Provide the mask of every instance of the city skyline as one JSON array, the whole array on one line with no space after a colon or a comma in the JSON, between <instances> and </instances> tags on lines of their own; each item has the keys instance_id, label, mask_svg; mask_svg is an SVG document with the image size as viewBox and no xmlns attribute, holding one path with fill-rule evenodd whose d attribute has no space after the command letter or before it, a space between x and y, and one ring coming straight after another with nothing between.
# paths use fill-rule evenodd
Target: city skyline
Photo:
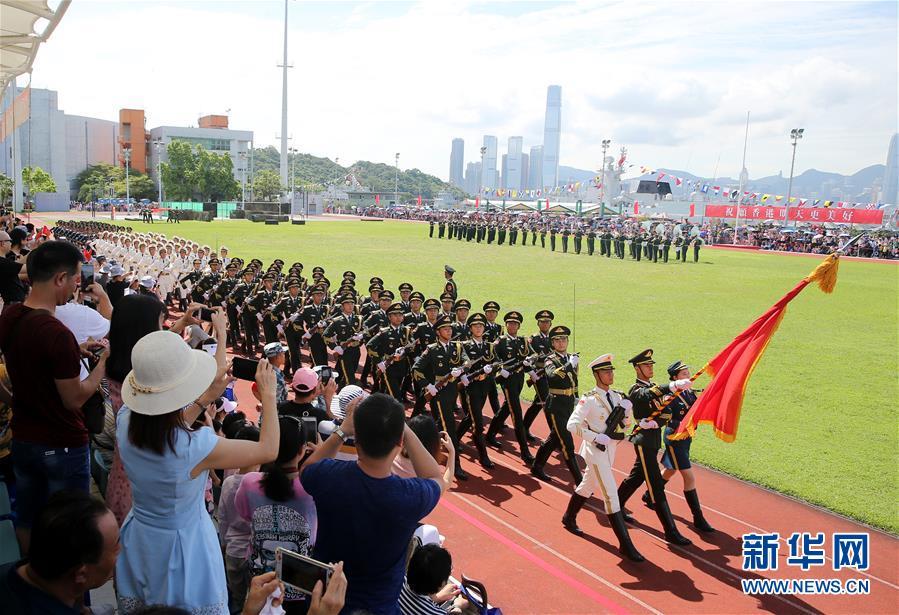
<instances>
[{"instance_id":1,"label":"city skyline","mask_svg":"<svg viewBox=\"0 0 899 615\"><path fill-rule=\"evenodd\" d=\"M764 10L747 12L739 4L709 3L672 9L662 2L613 5L590 3L303 3L291 5L289 24L289 89L296 93L312 87L312 95L292 95L288 131L297 150L344 161L369 160L392 164L394 151L402 152L401 165L446 178L446 143L456 136L477 145L484 134L522 136L526 146L542 143L546 83L559 84L566 90L560 165L597 169L603 138L628 147L630 159L646 166L688 168L701 175L737 176L740 172L745 113L752 110L747 168L754 177L790 170L789 130L795 126L807 129L796 159L797 174L810 168L846 173L883 161L883 144L896 129L896 3L815 3L765 3ZM197 116L230 110L231 123L256 132L256 146L277 145L280 111L280 63L283 4L276 2L234 2L214 5L203 2L136 2L122 3L73 3L53 38L40 49L32 76L32 86L57 90L68 114L114 120L118 108L146 108L150 125L191 125ZM466 84L455 96L389 96L383 90L383 71L364 71L361 66L391 67L400 56L408 74L441 73L447 80ZM116 29L123 23L141 23L144 31L164 34L172 45L151 45L149 53L122 53L120 45L84 33ZM466 34L466 46L434 39L409 54L406 33L426 31L436 25ZM115 89L86 87L74 64L114 80ZM377 93L363 97L347 95L344 73L353 75L353 90ZM240 44L209 46L208 40L233 40ZM763 42L744 35L748 31L766 33ZM562 37L547 37L544 32L565 32ZM602 71L596 74L596 58L602 58Z\"/></svg>"}]
</instances>

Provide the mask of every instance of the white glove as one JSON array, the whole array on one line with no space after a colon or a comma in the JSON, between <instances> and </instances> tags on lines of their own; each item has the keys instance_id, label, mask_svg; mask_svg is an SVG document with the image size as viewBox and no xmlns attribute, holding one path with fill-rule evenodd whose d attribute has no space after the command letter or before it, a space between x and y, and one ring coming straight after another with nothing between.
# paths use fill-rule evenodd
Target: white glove
<instances>
[{"instance_id":1,"label":"white glove","mask_svg":"<svg viewBox=\"0 0 899 615\"><path fill-rule=\"evenodd\" d=\"M307 330L302 337L303 340L308 340L312 337L311 332L310 334Z\"/></svg>"},{"instance_id":2,"label":"white glove","mask_svg":"<svg viewBox=\"0 0 899 615\"><path fill-rule=\"evenodd\" d=\"M598 433L594 440L595 444L600 444L604 446L609 445L612 440L607 434L603 433Z\"/></svg>"},{"instance_id":3,"label":"white glove","mask_svg":"<svg viewBox=\"0 0 899 615\"><path fill-rule=\"evenodd\" d=\"M641 419L639 422L640 429L657 429L659 424L654 420Z\"/></svg>"},{"instance_id":4,"label":"white glove","mask_svg":"<svg viewBox=\"0 0 899 615\"><path fill-rule=\"evenodd\" d=\"M437 395L438 391L438 390L435 385L431 384L427 385L426 390L432 397Z\"/></svg>"},{"instance_id":5,"label":"white glove","mask_svg":"<svg viewBox=\"0 0 899 615\"><path fill-rule=\"evenodd\" d=\"M483 371L484 374L488 374L492 373L493 370L493 366L488 364L489 365L484 366Z\"/></svg>"},{"instance_id":6,"label":"white glove","mask_svg":"<svg viewBox=\"0 0 899 615\"><path fill-rule=\"evenodd\" d=\"M244 308L242 307L244 306L238 306L236 311L238 315L242 314Z\"/></svg>"},{"instance_id":7,"label":"white glove","mask_svg":"<svg viewBox=\"0 0 899 615\"><path fill-rule=\"evenodd\" d=\"M463 385L467 387L469 385L470 381L467 375L463 375L460 380Z\"/></svg>"},{"instance_id":8,"label":"white glove","mask_svg":"<svg viewBox=\"0 0 899 615\"><path fill-rule=\"evenodd\" d=\"M316 327L320 329L324 329L326 325L327 324L325 320L321 320L317 323Z\"/></svg>"},{"instance_id":9,"label":"white glove","mask_svg":"<svg viewBox=\"0 0 899 615\"><path fill-rule=\"evenodd\" d=\"M344 350L341 346L337 345L338 346L335 346L333 350L335 354L340 355L344 354Z\"/></svg>"},{"instance_id":10,"label":"white glove","mask_svg":"<svg viewBox=\"0 0 899 615\"><path fill-rule=\"evenodd\" d=\"M573 355L570 355L568 361L570 365L574 368L577 368L579 363L579 357L576 355L571 354Z\"/></svg>"},{"instance_id":11,"label":"white glove","mask_svg":"<svg viewBox=\"0 0 899 615\"><path fill-rule=\"evenodd\" d=\"M404 347L400 347L395 351L394 356L398 359L402 357L404 355L405 349Z\"/></svg>"},{"instance_id":12,"label":"white glove","mask_svg":"<svg viewBox=\"0 0 899 615\"><path fill-rule=\"evenodd\" d=\"M208 301L210 294L211 293L207 292L203 294L203 298Z\"/></svg>"},{"instance_id":13,"label":"white glove","mask_svg":"<svg viewBox=\"0 0 899 615\"><path fill-rule=\"evenodd\" d=\"M278 324L276 328L279 334L284 334L284 329L282 325L280 324Z\"/></svg>"},{"instance_id":14,"label":"white glove","mask_svg":"<svg viewBox=\"0 0 899 615\"><path fill-rule=\"evenodd\" d=\"M535 382L539 380L540 376L536 371L533 370L529 372L529 375L532 381Z\"/></svg>"},{"instance_id":15,"label":"white glove","mask_svg":"<svg viewBox=\"0 0 899 615\"><path fill-rule=\"evenodd\" d=\"M352 338L353 340L360 341L364 338L363 333L360 332L360 333L355 334Z\"/></svg>"},{"instance_id":16,"label":"white glove","mask_svg":"<svg viewBox=\"0 0 899 615\"><path fill-rule=\"evenodd\" d=\"M294 322L299 318L300 314L298 313L297 313L290 317L290 322Z\"/></svg>"},{"instance_id":17,"label":"white glove","mask_svg":"<svg viewBox=\"0 0 899 615\"><path fill-rule=\"evenodd\" d=\"M510 374L506 369L502 368L499 373L500 377L504 378L508 378Z\"/></svg>"},{"instance_id":18,"label":"white glove","mask_svg":"<svg viewBox=\"0 0 899 615\"><path fill-rule=\"evenodd\" d=\"M633 406L630 400L623 398L619 403L618 405L623 408L626 412L631 411Z\"/></svg>"},{"instance_id":19,"label":"white glove","mask_svg":"<svg viewBox=\"0 0 899 615\"><path fill-rule=\"evenodd\" d=\"M688 390L692 388L692 381L689 379L682 379L671 382L669 386L672 392L679 391Z\"/></svg>"},{"instance_id":20,"label":"white glove","mask_svg":"<svg viewBox=\"0 0 899 615\"><path fill-rule=\"evenodd\" d=\"M262 314L257 314L257 320L260 322L262 322L264 318Z\"/></svg>"},{"instance_id":21,"label":"white glove","mask_svg":"<svg viewBox=\"0 0 899 615\"><path fill-rule=\"evenodd\" d=\"M451 374L452 378L458 378L462 373L462 369L458 368L454 368L451 370Z\"/></svg>"},{"instance_id":22,"label":"white glove","mask_svg":"<svg viewBox=\"0 0 899 615\"><path fill-rule=\"evenodd\" d=\"M533 364L532 363L530 357L524 359L523 362L522 362L524 366L529 367Z\"/></svg>"},{"instance_id":23,"label":"white glove","mask_svg":"<svg viewBox=\"0 0 899 615\"><path fill-rule=\"evenodd\" d=\"M221 301L220 307L225 308L227 308L227 304L224 300L222 303Z\"/></svg>"},{"instance_id":24,"label":"white glove","mask_svg":"<svg viewBox=\"0 0 899 615\"><path fill-rule=\"evenodd\" d=\"M377 364L377 368L382 372L386 372L387 367L386 362L382 361Z\"/></svg>"}]
</instances>

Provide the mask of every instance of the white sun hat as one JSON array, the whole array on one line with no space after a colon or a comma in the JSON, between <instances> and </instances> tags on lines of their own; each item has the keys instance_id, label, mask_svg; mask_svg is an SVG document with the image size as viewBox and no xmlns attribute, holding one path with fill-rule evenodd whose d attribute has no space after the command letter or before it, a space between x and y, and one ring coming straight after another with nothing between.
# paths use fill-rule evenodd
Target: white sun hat
<instances>
[{"instance_id":1,"label":"white sun hat","mask_svg":"<svg viewBox=\"0 0 899 615\"><path fill-rule=\"evenodd\" d=\"M145 336L136 343L132 351L132 370L128 375L122 387L121 395L123 403L136 413L151 416L157 416L181 409L197 399L211 384L217 372L216 360L204 350L192 350L179 335L168 331L156 331Z\"/></svg>"}]
</instances>

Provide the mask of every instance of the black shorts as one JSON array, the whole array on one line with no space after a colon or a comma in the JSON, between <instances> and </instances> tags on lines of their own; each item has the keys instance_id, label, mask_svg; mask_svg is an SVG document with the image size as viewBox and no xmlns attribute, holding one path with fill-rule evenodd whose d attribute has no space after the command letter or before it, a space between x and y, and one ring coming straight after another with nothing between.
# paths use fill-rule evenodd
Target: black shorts
<instances>
[{"instance_id":1,"label":"black shorts","mask_svg":"<svg viewBox=\"0 0 899 615\"><path fill-rule=\"evenodd\" d=\"M666 469L677 470L685 470L691 468L690 455L689 455L692 438L687 438L683 440L670 440L668 436L674 431L669 428L665 432L663 440L664 446L664 450L661 462Z\"/></svg>"}]
</instances>

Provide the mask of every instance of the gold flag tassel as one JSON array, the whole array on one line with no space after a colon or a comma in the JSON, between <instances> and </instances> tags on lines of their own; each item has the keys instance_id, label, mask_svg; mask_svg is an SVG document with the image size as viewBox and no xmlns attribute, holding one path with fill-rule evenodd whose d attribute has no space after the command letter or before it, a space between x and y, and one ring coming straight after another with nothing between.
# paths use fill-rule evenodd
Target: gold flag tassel
<instances>
[{"instance_id":1,"label":"gold flag tassel","mask_svg":"<svg viewBox=\"0 0 899 615\"><path fill-rule=\"evenodd\" d=\"M839 259L840 253L838 252L832 254L819 264L810 275L805 278L808 283L817 282L821 291L828 294L832 293L836 285L839 266Z\"/></svg>"}]
</instances>

